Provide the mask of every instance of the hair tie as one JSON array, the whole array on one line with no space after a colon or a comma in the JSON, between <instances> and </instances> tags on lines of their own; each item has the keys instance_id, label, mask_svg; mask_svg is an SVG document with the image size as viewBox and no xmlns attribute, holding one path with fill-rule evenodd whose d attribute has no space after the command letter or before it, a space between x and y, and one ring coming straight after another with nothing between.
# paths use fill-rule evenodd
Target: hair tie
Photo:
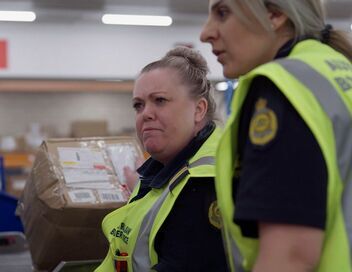
<instances>
[{"instance_id":1,"label":"hair tie","mask_svg":"<svg viewBox=\"0 0 352 272\"><path fill-rule=\"evenodd\" d=\"M323 29L322 28L321 35L321 41L324 43L328 43L330 39L330 34L332 29L333 29L332 25L328 24L327 23Z\"/></svg>"}]
</instances>

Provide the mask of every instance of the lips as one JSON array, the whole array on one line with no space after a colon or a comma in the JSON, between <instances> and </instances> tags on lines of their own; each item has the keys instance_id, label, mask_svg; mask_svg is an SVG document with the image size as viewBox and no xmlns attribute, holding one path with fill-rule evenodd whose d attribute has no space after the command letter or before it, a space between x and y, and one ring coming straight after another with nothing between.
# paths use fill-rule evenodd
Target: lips
<instances>
[{"instance_id":1,"label":"lips","mask_svg":"<svg viewBox=\"0 0 352 272\"><path fill-rule=\"evenodd\" d=\"M156 128L146 128L142 130L141 135L141 139L143 143L143 145L145 145L151 140L153 142L158 139L159 139L160 133L161 135L161 130Z\"/></svg>"},{"instance_id":2,"label":"lips","mask_svg":"<svg viewBox=\"0 0 352 272\"><path fill-rule=\"evenodd\" d=\"M143 138L147 138L154 135L156 133L160 132L161 130L162 129L154 128L145 128L141 130L143 131L142 132Z\"/></svg>"},{"instance_id":3,"label":"lips","mask_svg":"<svg viewBox=\"0 0 352 272\"><path fill-rule=\"evenodd\" d=\"M160 131L160 129L156 128L145 128L142 130L142 134L143 133L151 131Z\"/></svg>"},{"instance_id":4,"label":"lips","mask_svg":"<svg viewBox=\"0 0 352 272\"><path fill-rule=\"evenodd\" d=\"M224 50L220 50L214 49L212 51L214 55L218 56L226 52Z\"/></svg>"},{"instance_id":5,"label":"lips","mask_svg":"<svg viewBox=\"0 0 352 272\"><path fill-rule=\"evenodd\" d=\"M215 49L212 51L215 56L217 56L217 58L218 62L222 63L221 62L223 61L224 57L225 51L221 50L217 50Z\"/></svg>"}]
</instances>

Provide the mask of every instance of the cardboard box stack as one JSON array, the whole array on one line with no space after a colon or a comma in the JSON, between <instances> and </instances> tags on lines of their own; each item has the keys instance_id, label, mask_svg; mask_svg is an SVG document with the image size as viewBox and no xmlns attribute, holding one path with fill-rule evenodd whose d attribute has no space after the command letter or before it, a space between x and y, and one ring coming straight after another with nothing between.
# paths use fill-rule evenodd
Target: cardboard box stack
<instances>
[{"instance_id":1,"label":"cardboard box stack","mask_svg":"<svg viewBox=\"0 0 352 272\"><path fill-rule=\"evenodd\" d=\"M137 158L143 156L137 141L132 137L109 137L107 138L56 139L44 141L38 152L23 194L20 200L18 210L25 228L25 232L35 269L40 270L50 271L61 261L86 260L101 259L106 255L108 248L107 242L101 231L101 222L105 215L126 203L129 195L123 174L123 167L128 166L134 169Z\"/></svg>"},{"instance_id":2,"label":"cardboard box stack","mask_svg":"<svg viewBox=\"0 0 352 272\"><path fill-rule=\"evenodd\" d=\"M98 136L100 137L104 137L109 135L108 128L108 122L105 120L82 120L80 121L75 121L71 123L71 136L74 137L94 137Z\"/></svg>"}]
</instances>

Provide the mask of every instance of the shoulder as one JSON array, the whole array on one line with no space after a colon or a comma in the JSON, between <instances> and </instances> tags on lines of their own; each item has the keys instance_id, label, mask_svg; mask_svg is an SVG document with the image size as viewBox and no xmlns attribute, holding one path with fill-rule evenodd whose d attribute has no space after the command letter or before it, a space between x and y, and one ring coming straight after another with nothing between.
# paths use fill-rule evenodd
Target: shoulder
<instances>
[{"instance_id":1,"label":"shoulder","mask_svg":"<svg viewBox=\"0 0 352 272\"><path fill-rule=\"evenodd\" d=\"M262 146L276 139L277 136L280 132L283 125L285 115L292 107L286 97L281 92L277 86L268 78L263 76L258 76L253 79L242 109L240 129L240 142L246 141L242 137L250 136L250 140L255 144ZM250 132L248 136L248 131Z\"/></svg>"}]
</instances>

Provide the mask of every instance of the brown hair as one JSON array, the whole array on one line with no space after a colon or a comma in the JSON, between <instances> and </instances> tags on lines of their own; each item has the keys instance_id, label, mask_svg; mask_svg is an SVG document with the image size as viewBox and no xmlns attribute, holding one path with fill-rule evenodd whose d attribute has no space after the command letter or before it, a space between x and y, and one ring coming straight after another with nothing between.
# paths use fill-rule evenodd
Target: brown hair
<instances>
[{"instance_id":1,"label":"brown hair","mask_svg":"<svg viewBox=\"0 0 352 272\"><path fill-rule=\"evenodd\" d=\"M160 68L171 68L176 70L179 74L183 82L189 86L189 96L195 99L204 98L208 101L208 107L206 117L209 121L215 119L215 115L216 105L213 96L214 89L211 83L207 78L207 74L209 71L207 63L203 56L198 51L185 47L177 47L165 53L167 54L161 59L147 65L142 69L141 74Z\"/></svg>"}]
</instances>

